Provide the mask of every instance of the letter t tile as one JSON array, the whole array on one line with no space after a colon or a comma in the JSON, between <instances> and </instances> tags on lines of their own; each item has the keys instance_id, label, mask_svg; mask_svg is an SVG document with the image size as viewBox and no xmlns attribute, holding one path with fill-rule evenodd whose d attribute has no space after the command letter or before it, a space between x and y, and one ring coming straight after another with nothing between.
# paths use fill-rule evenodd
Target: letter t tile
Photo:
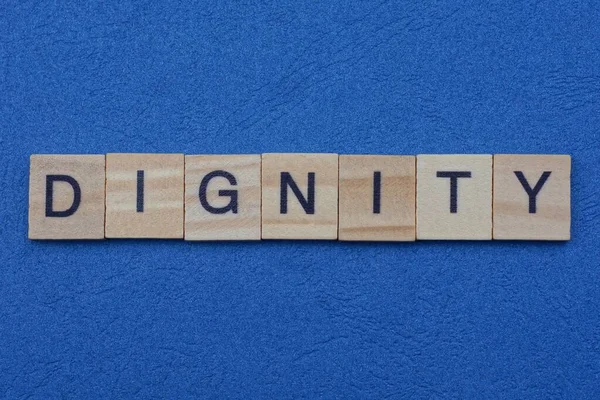
<instances>
[{"instance_id":1,"label":"letter t tile","mask_svg":"<svg viewBox=\"0 0 600 400\"><path fill-rule=\"evenodd\" d=\"M492 155L417 155L417 240L491 240L492 236Z\"/></svg>"}]
</instances>

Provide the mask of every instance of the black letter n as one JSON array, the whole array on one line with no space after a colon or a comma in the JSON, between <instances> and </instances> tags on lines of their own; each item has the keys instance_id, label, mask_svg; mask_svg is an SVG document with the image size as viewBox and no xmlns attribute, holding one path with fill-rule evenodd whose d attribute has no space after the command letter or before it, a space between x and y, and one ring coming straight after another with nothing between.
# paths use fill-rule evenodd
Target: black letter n
<instances>
[{"instance_id":1,"label":"black letter n","mask_svg":"<svg viewBox=\"0 0 600 400\"><path fill-rule=\"evenodd\" d=\"M307 197L305 198L289 172L281 172L280 187L280 214L287 214L288 208L288 203L287 196L288 192L287 188L290 187L306 214L315 214L315 172L308 172L308 189Z\"/></svg>"}]
</instances>

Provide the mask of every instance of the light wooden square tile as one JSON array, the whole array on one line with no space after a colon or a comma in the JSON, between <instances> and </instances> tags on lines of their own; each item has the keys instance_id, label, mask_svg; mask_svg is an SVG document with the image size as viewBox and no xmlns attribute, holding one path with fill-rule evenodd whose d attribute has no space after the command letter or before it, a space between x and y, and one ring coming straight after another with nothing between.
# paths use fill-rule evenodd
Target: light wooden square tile
<instances>
[{"instance_id":1,"label":"light wooden square tile","mask_svg":"<svg viewBox=\"0 0 600 400\"><path fill-rule=\"evenodd\" d=\"M186 182L185 219L185 240L260 240L261 236L261 155L196 155L186 157L186 165L185 178Z\"/></svg>"},{"instance_id":2,"label":"light wooden square tile","mask_svg":"<svg viewBox=\"0 0 600 400\"><path fill-rule=\"evenodd\" d=\"M416 169L414 156L351 155L339 155L339 240L354 241L414 241L416 229L415 213L416 203L415 195Z\"/></svg>"},{"instance_id":3,"label":"light wooden square tile","mask_svg":"<svg viewBox=\"0 0 600 400\"><path fill-rule=\"evenodd\" d=\"M494 224L494 240L570 240L571 213L570 196L571 157L567 155L494 155L494 198L493 202Z\"/></svg>"},{"instance_id":4,"label":"light wooden square tile","mask_svg":"<svg viewBox=\"0 0 600 400\"><path fill-rule=\"evenodd\" d=\"M417 155L417 240L491 240L492 236L492 155Z\"/></svg>"},{"instance_id":5,"label":"light wooden square tile","mask_svg":"<svg viewBox=\"0 0 600 400\"><path fill-rule=\"evenodd\" d=\"M338 154L290 154L273 153L262 155L262 239L326 239L333 240L337 239L338 201Z\"/></svg>"},{"instance_id":6,"label":"light wooden square tile","mask_svg":"<svg viewBox=\"0 0 600 400\"><path fill-rule=\"evenodd\" d=\"M184 154L107 154L106 159L106 238L147 238L182 239L184 227Z\"/></svg>"},{"instance_id":7,"label":"light wooden square tile","mask_svg":"<svg viewBox=\"0 0 600 400\"><path fill-rule=\"evenodd\" d=\"M105 155L32 155L30 162L29 223L29 239L51 239L56 240L79 239L104 239Z\"/></svg>"}]
</instances>

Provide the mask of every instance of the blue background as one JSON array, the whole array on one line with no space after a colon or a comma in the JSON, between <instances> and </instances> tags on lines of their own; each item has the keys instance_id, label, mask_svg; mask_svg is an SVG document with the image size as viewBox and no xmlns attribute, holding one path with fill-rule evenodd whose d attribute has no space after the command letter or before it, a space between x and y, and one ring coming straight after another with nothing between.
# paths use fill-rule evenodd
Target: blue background
<instances>
[{"instance_id":1,"label":"blue background","mask_svg":"<svg viewBox=\"0 0 600 400\"><path fill-rule=\"evenodd\" d=\"M599 1L487 1L319 2L277 1L263 4L221 0L192 5L171 1L120 1L113 4L74 6L11 0L0 4L0 237L0 395L9 398L184 398L188 397L261 398L598 398L600 394L600 324L599 247L600 5ZM423 242L408 244L364 244L329 242L196 243L158 241L34 242L27 241L28 158L31 153L104 153L110 152L259 153L263 152L416 153L572 153L573 240L567 243Z\"/></svg>"}]
</instances>

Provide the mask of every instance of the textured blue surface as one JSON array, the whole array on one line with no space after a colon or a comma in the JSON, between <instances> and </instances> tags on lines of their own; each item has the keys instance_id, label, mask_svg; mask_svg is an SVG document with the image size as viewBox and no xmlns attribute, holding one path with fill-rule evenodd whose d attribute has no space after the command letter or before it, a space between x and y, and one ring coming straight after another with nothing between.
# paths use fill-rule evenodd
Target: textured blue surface
<instances>
[{"instance_id":1,"label":"textured blue surface","mask_svg":"<svg viewBox=\"0 0 600 400\"><path fill-rule=\"evenodd\" d=\"M325 398L598 398L600 394L600 255L599 247L600 3L592 0L456 2L273 2L267 5L219 0L191 6L173 1L127 2L79 7L10 0L0 4L0 235L0 398L184 398L188 397ZM99 243L30 243L26 238L28 158L31 153L101 153L118 151L208 153L313 152L368 153L569 153L573 155L573 240L567 243L423 242L412 244L361 244L330 242L194 243L155 241L111 241Z\"/></svg>"}]
</instances>

